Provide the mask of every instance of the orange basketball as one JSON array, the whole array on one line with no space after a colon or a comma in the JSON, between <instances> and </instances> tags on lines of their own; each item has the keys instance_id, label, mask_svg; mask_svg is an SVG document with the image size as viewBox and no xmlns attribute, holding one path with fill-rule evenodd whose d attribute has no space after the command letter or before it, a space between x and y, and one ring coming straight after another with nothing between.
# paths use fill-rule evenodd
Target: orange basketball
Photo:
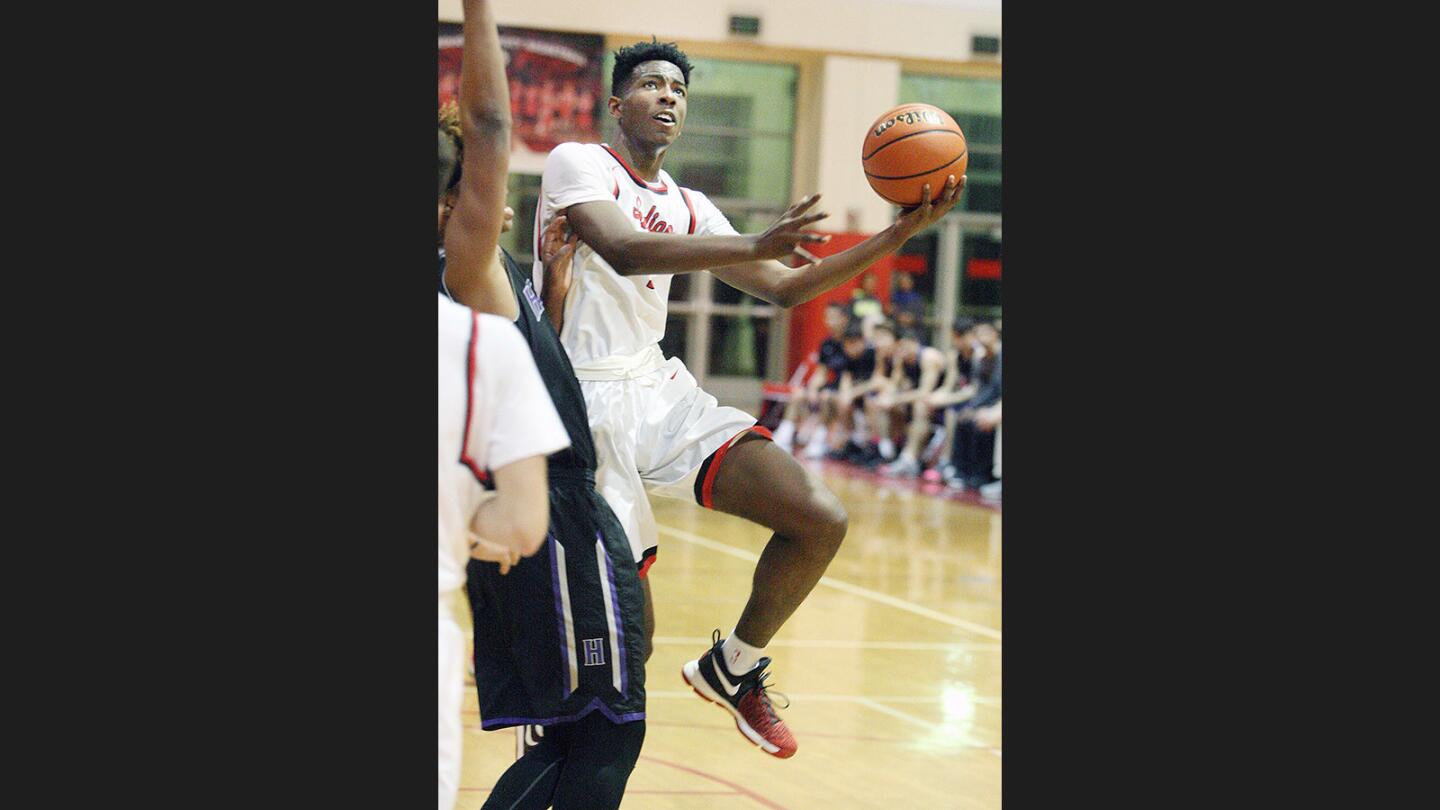
<instances>
[{"instance_id":1,"label":"orange basketball","mask_svg":"<svg viewBox=\"0 0 1440 810\"><path fill-rule=\"evenodd\" d=\"M942 196L947 177L953 173L958 183L968 165L968 150L964 134L951 116L941 109L928 104L910 103L891 109L878 118L867 133L862 148L862 163L868 183L882 198L906 208L922 203L923 185L930 183L932 201Z\"/></svg>"}]
</instances>

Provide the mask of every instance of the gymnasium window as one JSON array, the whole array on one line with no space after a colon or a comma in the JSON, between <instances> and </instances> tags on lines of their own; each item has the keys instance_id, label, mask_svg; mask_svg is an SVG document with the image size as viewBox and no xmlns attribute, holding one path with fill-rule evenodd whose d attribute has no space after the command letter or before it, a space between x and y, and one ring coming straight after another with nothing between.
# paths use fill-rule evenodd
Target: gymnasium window
<instances>
[{"instance_id":1,"label":"gymnasium window","mask_svg":"<svg viewBox=\"0 0 1440 810\"><path fill-rule=\"evenodd\" d=\"M899 103L922 102L939 107L951 115L966 135L969 156L967 188L960 207L967 211L999 214L1001 210L1001 84L1000 80L904 73L901 77Z\"/></svg>"}]
</instances>

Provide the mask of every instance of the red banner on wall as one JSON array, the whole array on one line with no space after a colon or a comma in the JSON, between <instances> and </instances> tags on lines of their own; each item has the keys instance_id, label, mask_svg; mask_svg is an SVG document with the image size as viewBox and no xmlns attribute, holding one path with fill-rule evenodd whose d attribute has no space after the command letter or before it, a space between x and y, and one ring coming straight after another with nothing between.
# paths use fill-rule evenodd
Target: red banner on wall
<instances>
[{"instance_id":1,"label":"red banner on wall","mask_svg":"<svg viewBox=\"0 0 1440 810\"><path fill-rule=\"evenodd\" d=\"M605 45L601 35L563 33L499 26L499 39L505 55L512 117L511 171L540 173L545 157L556 145L570 141L598 143L601 139L599 114L604 100L601 72ZM439 36L439 102L443 104L458 98L462 44L461 27L456 24L441 24Z\"/></svg>"}]
</instances>

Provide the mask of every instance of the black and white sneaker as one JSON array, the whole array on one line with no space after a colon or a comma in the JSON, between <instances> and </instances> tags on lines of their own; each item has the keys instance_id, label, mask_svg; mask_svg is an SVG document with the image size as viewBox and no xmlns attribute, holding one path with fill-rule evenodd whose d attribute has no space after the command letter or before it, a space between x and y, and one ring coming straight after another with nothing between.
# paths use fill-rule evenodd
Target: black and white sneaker
<instances>
[{"instance_id":1,"label":"black and white sneaker","mask_svg":"<svg viewBox=\"0 0 1440 810\"><path fill-rule=\"evenodd\" d=\"M763 656L754 668L742 676L732 676L725 667L721 650L723 644L718 628L714 632L712 647L698 658L682 665L682 677L699 696L726 709L734 717L737 728L744 737L767 753L779 758L788 758L794 755L798 746L787 726L777 715L767 692L765 669L772 659Z\"/></svg>"}]
</instances>

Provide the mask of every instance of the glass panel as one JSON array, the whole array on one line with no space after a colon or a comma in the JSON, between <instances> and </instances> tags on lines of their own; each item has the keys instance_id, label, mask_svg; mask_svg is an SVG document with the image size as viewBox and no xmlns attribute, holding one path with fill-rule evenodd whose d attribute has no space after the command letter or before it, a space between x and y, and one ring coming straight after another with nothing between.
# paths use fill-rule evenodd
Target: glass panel
<instances>
[{"instance_id":1,"label":"glass panel","mask_svg":"<svg viewBox=\"0 0 1440 810\"><path fill-rule=\"evenodd\" d=\"M506 202L515 212L512 230L501 234L499 243L516 261L524 270L534 261L534 218L539 196L540 177L535 175L512 174L508 178Z\"/></svg>"},{"instance_id":2,"label":"glass panel","mask_svg":"<svg viewBox=\"0 0 1440 810\"><path fill-rule=\"evenodd\" d=\"M1001 84L999 80L916 74L902 74L899 101L903 103L920 102L931 104L947 111L962 129L972 149L967 170L968 180L961 206L964 210L1001 213L1001 156L999 150L1002 141Z\"/></svg>"},{"instance_id":3,"label":"glass panel","mask_svg":"<svg viewBox=\"0 0 1440 810\"><path fill-rule=\"evenodd\" d=\"M770 319L751 316L710 316L711 332L710 341L709 374L722 376L763 377L765 373L771 326Z\"/></svg>"},{"instance_id":4,"label":"glass panel","mask_svg":"<svg viewBox=\"0 0 1440 810\"><path fill-rule=\"evenodd\" d=\"M743 301L755 305L768 305L765 301L742 292L716 278L712 288L713 301L717 303L730 304L739 304Z\"/></svg>"},{"instance_id":5,"label":"glass panel","mask_svg":"<svg viewBox=\"0 0 1440 810\"><path fill-rule=\"evenodd\" d=\"M962 251L960 295L961 310L968 313L989 315L991 310L1001 306L1001 278L991 278L985 270L998 269L1002 258L1002 244L986 232L966 232L962 239Z\"/></svg>"},{"instance_id":6,"label":"glass panel","mask_svg":"<svg viewBox=\"0 0 1440 810\"><path fill-rule=\"evenodd\" d=\"M713 134L686 132L681 135L666 158L665 169L681 183L713 197L740 198L783 206L787 205L790 188L793 145L791 136ZM704 99L696 96L695 104L704 103Z\"/></svg>"}]
</instances>

